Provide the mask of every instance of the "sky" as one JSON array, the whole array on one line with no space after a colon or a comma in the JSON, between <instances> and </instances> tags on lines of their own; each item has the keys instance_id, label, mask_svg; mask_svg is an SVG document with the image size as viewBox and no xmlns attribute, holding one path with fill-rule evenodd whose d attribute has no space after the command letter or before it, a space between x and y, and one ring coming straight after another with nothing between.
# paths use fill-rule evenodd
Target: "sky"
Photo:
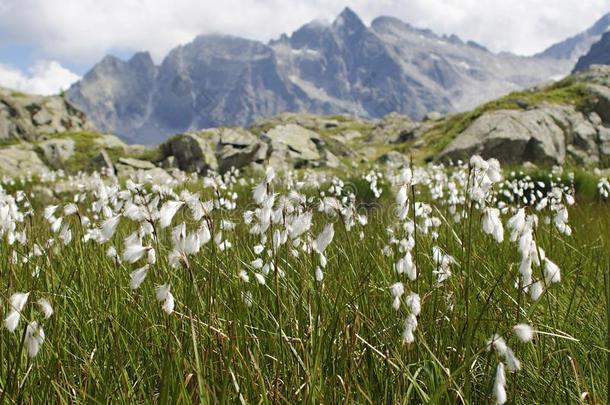
<instances>
[{"instance_id":1,"label":"sky","mask_svg":"<svg viewBox=\"0 0 610 405\"><path fill-rule=\"evenodd\" d=\"M224 33L267 42L283 33L290 33L311 20L332 20L348 5L368 24L379 15L392 15L420 28L429 28L439 34L456 34L464 40L473 40L496 52L507 51L525 55L536 53L551 45L588 28L605 13L610 12L610 0L356 0L349 2L344 0L35 0L0 0L0 85L38 94L53 94L67 88L106 54L127 58L136 51L148 50L158 64L174 46L186 43L201 33Z\"/></svg>"}]
</instances>

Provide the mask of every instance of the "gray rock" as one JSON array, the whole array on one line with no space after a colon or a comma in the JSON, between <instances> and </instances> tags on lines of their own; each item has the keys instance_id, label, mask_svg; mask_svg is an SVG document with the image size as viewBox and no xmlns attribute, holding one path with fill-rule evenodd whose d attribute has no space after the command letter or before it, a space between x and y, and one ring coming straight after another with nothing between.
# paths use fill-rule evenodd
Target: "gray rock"
<instances>
[{"instance_id":1,"label":"gray rock","mask_svg":"<svg viewBox=\"0 0 610 405\"><path fill-rule=\"evenodd\" d=\"M408 157L403 154L396 151L391 151L384 154L377 159L377 162L388 166L393 168L397 168L409 166L410 162Z\"/></svg>"},{"instance_id":2,"label":"gray rock","mask_svg":"<svg viewBox=\"0 0 610 405\"><path fill-rule=\"evenodd\" d=\"M94 140L95 144L99 146L104 149L116 149L124 151L128 150L128 145L123 142L120 138L114 135L108 134L102 134Z\"/></svg>"},{"instance_id":3,"label":"gray rock","mask_svg":"<svg viewBox=\"0 0 610 405\"><path fill-rule=\"evenodd\" d=\"M175 157L173 156L167 156L161 163L161 167L165 169L168 169L179 168L178 164Z\"/></svg>"},{"instance_id":4,"label":"gray rock","mask_svg":"<svg viewBox=\"0 0 610 405\"><path fill-rule=\"evenodd\" d=\"M50 124L52 121L52 117L51 115L46 108L42 108L32 116L32 120L36 126L42 126Z\"/></svg>"},{"instance_id":5,"label":"gray rock","mask_svg":"<svg viewBox=\"0 0 610 405\"><path fill-rule=\"evenodd\" d=\"M52 139L44 141L38 143L38 145L41 150L46 161L54 168L60 168L62 164L68 160L74 154L75 148L75 143L73 139L67 138L61 138L57 139Z\"/></svg>"},{"instance_id":6,"label":"gray rock","mask_svg":"<svg viewBox=\"0 0 610 405\"><path fill-rule=\"evenodd\" d=\"M508 110L502 110L485 113L477 119L463 132L456 137L441 153L441 159L468 160L472 154L479 154L485 158L495 157L502 162L513 163L521 162L526 160L532 162L564 163L566 153L566 135L564 131L569 125L566 115L576 113L572 107L548 106L538 108L526 111Z\"/></svg>"},{"instance_id":7,"label":"gray rock","mask_svg":"<svg viewBox=\"0 0 610 405\"><path fill-rule=\"evenodd\" d=\"M41 174L49 171L49 169L42 161L31 144L18 144L6 148L0 149L0 175L17 176L27 174Z\"/></svg>"},{"instance_id":8,"label":"gray rock","mask_svg":"<svg viewBox=\"0 0 610 405\"><path fill-rule=\"evenodd\" d=\"M288 164L296 167L311 166L318 166L322 157L317 147L322 141L319 135L312 131L306 129L295 124L287 124L278 126L269 131L263 138L267 141L271 149L271 153L269 159L269 164L276 167L284 167Z\"/></svg>"},{"instance_id":9,"label":"gray rock","mask_svg":"<svg viewBox=\"0 0 610 405\"><path fill-rule=\"evenodd\" d=\"M92 167L96 170L111 176L115 176L115 172L112 160L106 151L103 148L100 152L91 159Z\"/></svg>"},{"instance_id":10,"label":"gray rock","mask_svg":"<svg viewBox=\"0 0 610 405\"><path fill-rule=\"evenodd\" d=\"M596 84L588 84L586 87L587 91L595 96L593 107L593 111L599 115L603 122L610 122L610 88L602 85Z\"/></svg>"},{"instance_id":11,"label":"gray rock","mask_svg":"<svg viewBox=\"0 0 610 405\"><path fill-rule=\"evenodd\" d=\"M164 159L172 155L175 159L180 169L189 172L206 173L209 169L214 170L218 170L218 162L215 155L215 148L211 143L209 137L204 133L188 133L175 136L161 145L161 149Z\"/></svg>"},{"instance_id":12,"label":"gray rock","mask_svg":"<svg viewBox=\"0 0 610 405\"><path fill-rule=\"evenodd\" d=\"M36 141L40 139L40 135L56 134L67 131L88 131L93 129L86 119L84 114L75 108L61 96L54 96L46 97L19 93L6 89L0 88L0 139L18 139L30 141Z\"/></svg>"},{"instance_id":13,"label":"gray rock","mask_svg":"<svg viewBox=\"0 0 610 405\"><path fill-rule=\"evenodd\" d=\"M383 117L383 119L379 120L371 131L368 138L368 142L401 143L418 138L423 133L433 124L430 120L424 123L411 121L408 117L396 113L392 113Z\"/></svg>"},{"instance_id":14,"label":"gray rock","mask_svg":"<svg viewBox=\"0 0 610 405\"><path fill-rule=\"evenodd\" d=\"M177 136L164 143L160 148L165 159L174 156L176 166L182 170L203 173L210 169L224 173L232 167L239 168L255 162L262 162L267 156L268 145L244 129L222 128L218 129L211 129L195 133L189 133Z\"/></svg>"},{"instance_id":15,"label":"gray rock","mask_svg":"<svg viewBox=\"0 0 610 405\"><path fill-rule=\"evenodd\" d=\"M219 164L218 172L223 173L231 169L231 167L240 168L255 162L261 163L267 158L268 145L246 130L242 129L223 129L219 131L216 152L216 157Z\"/></svg>"},{"instance_id":16,"label":"gray rock","mask_svg":"<svg viewBox=\"0 0 610 405\"><path fill-rule=\"evenodd\" d=\"M423 120L424 121L430 121L435 122L441 120L443 117L444 116L440 113L435 111L427 113L424 117Z\"/></svg>"},{"instance_id":17,"label":"gray rock","mask_svg":"<svg viewBox=\"0 0 610 405\"><path fill-rule=\"evenodd\" d=\"M154 169L156 166L152 163L148 161L131 158L127 158L123 157L119 159L117 164L127 166L136 169L145 170Z\"/></svg>"}]
</instances>

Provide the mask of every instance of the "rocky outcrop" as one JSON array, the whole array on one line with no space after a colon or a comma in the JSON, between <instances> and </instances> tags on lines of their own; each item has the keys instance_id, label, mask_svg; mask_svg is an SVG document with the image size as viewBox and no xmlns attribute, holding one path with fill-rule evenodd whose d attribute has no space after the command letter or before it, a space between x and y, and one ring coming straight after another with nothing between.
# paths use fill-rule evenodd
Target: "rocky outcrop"
<instances>
[{"instance_id":1,"label":"rocky outcrop","mask_svg":"<svg viewBox=\"0 0 610 405\"><path fill-rule=\"evenodd\" d=\"M562 164L568 160L581 164L590 165L610 158L610 123L594 111L587 112L577 111L573 106L545 104L528 110L502 110L487 112L475 120L448 145L442 152L438 159L466 160L475 153L487 158L494 157L502 162L511 163L521 163L525 161L537 163Z\"/></svg>"},{"instance_id":2,"label":"rocky outcrop","mask_svg":"<svg viewBox=\"0 0 610 405\"><path fill-rule=\"evenodd\" d=\"M231 128L210 129L199 132L182 134L172 138L161 145L163 165L167 167L176 167L186 171L202 173L212 170L224 173L233 168L240 168L254 164L268 164L281 169L309 167L338 167L340 163L339 159L329 148L326 141L317 133L296 124L291 123L276 125L257 136L245 129ZM342 149L337 145L342 145L340 141L334 140L334 145L341 153L348 154L349 148Z\"/></svg>"},{"instance_id":3,"label":"rocky outcrop","mask_svg":"<svg viewBox=\"0 0 610 405\"><path fill-rule=\"evenodd\" d=\"M393 144L401 143L416 139L433 126L433 122L440 119L438 115L433 115L434 119L429 119L421 122L411 121L408 117L395 113L391 113L378 120L368 136L368 142L385 142Z\"/></svg>"},{"instance_id":4,"label":"rocky outcrop","mask_svg":"<svg viewBox=\"0 0 610 405\"><path fill-rule=\"evenodd\" d=\"M48 172L49 169L40 158L34 149L34 146L28 143L20 143L22 144L14 145L0 149L0 175L7 175L12 177L16 176L34 174L40 174Z\"/></svg>"},{"instance_id":5,"label":"rocky outcrop","mask_svg":"<svg viewBox=\"0 0 610 405\"><path fill-rule=\"evenodd\" d=\"M337 157L325 147L325 143L319 135L312 131L295 124L279 125L268 132L263 137L270 147L269 164L275 167L285 167L290 166L295 168L306 167L319 167L323 166L336 167L340 164Z\"/></svg>"},{"instance_id":6,"label":"rocky outcrop","mask_svg":"<svg viewBox=\"0 0 610 405\"><path fill-rule=\"evenodd\" d=\"M75 142L73 139L65 138L60 138L56 139L51 139L40 142L37 145L41 151L45 161L52 167L57 169L62 167L62 164L66 162L74 153L75 149Z\"/></svg>"},{"instance_id":7,"label":"rocky outcrop","mask_svg":"<svg viewBox=\"0 0 610 405\"><path fill-rule=\"evenodd\" d=\"M47 97L31 95L0 88L0 140L18 140L35 141L43 135L55 134L68 131L77 131L92 130L91 126L86 119L84 113L78 110L61 96L53 96Z\"/></svg>"},{"instance_id":8,"label":"rocky outcrop","mask_svg":"<svg viewBox=\"0 0 610 405\"><path fill-rule=\"evenodd\" d=\"M161 145L162 156L168 166L174 165L182 170L201 173L212 170L224 173L233 167L240 168L254 162L262 162L267 156L267 145L247 130L241 129L222 128L206 130L199 132L182 134L174 137ZM167 161L172 157L172 163Z\"/></svg>"}]
</instances>

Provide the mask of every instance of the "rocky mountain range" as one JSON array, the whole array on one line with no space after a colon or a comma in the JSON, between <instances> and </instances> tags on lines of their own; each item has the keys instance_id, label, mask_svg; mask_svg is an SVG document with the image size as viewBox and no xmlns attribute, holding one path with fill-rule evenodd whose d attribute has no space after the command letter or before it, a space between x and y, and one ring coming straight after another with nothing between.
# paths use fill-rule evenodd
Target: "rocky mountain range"
<instances>
[{"instance_id":1,"label":"rocky mountain range","mask_svg":"<svg viewBox=\"0 0 610 405\"><path fill-rule=\"evenodd\" d=\"M579 59L574 69L575 72L582 71L588 68L592 65L597 64L610 64L610 32L608 32L603 35L599 41L593 44L588 52L581 57Z\"/></svg>"},{"instance_id":2,"label":"rocky mountain range","mask_svg":"<svg viewBox=\"0 0 610 405\"><path fill-rule=\"evenodd\" d=\"M348 7L331 24L313 22L268 43L221 35L201 35L191 43L175 47L157 67L148 53L137 53L128 62L108 55L66 92L67 99L82 110L99 130L117 134L130 143L157 144L173 134L201 128L249 125L257 119L285 112L324 114L349 114L367 119L376 119L394 111L419 120L432 110L443 113L465 110L506 93L563 76L571 71L577 58L607 30L610 17L606 15L589 30L533 57L526 57L505 53L496 54L473 42L465 42L455 36L440 36L428 30L416 28L393 17L379 17L368 26Z\"/></svg>"},{"instance_id":3,"label":"rocky mountain range","mask_svg":"<svg viewBox=\"0 0 610 405\"><path fill-rule=\"evenodd\" d=\"M0 131L3 136L0 147L0 176L37 174L44 177L53 169L72 173L96 171L120 177L133 176L140 181L148 181L153 178L162 183L182 178L188 173L206 174L212 171L224 174L235 168L246 170L263 170L265 166L272 166L280 170L307 169L315 168L348 171L353 168L386 165L398 166L429 161L441 162L467 160L474 154L512 164L530 162L537 165L568 164L590 167L610 167L610 66L595 65L557 82L513 93L483 104L470 111L446 114L428 114L423 121L414 121L399 113L389 113L378 119L367 120L351 115L318 115L302 113L283 113L272 117L258 119L249 127L225 127L191 130L174 135L157 146L128 145L115 136L93 131L83 114L62 97L41 97L0 90L0 106L6 106L0 116Z\"/></svg>"}]
</instances>

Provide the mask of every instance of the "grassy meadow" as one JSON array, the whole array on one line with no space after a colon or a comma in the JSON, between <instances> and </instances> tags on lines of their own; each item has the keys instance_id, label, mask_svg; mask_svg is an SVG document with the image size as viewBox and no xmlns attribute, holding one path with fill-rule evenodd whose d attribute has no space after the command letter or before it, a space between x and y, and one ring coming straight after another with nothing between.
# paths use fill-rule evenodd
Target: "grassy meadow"
<instances>
[{"instance_id":1,"label":"grassy meadow","mask_svg":"<svg viewBox=\"0 0 610 405\"><path fill-rule=\"evenodd\" d=\"M456 167L433 166L364 172L347 178L307 172L194 177L166 185L138 184L89 175L5 181L0 196L0 309L4 323L0 332L0 403L473 403L608 403L610 296L610 206L592 182L593 195L580 194L570 175L554 173L531 178L499 171L494 162L479 160ZM40 189L56 190L51 196Z\"/></svg>"}]
</instances>

